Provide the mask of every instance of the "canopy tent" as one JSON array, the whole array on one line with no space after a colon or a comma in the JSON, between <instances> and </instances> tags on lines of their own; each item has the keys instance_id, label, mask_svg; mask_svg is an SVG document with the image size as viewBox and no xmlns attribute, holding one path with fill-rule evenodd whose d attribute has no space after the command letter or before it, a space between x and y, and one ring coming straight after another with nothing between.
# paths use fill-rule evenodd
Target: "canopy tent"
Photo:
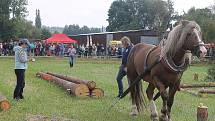
<instances>
[{"instance_id":1,"label":"canopy tent","mask_svg":"<svg viewBox=\"0 0 215 121\"><path fill-rule=\"evenodd\" d=\"M51 35L53 36L45 40L47 41L44 42L49 43L62 43L66 44L71 43L77 43L77 41L70 38L65 34L53 34L55 35Z\"/></svg>"}]
</instances>

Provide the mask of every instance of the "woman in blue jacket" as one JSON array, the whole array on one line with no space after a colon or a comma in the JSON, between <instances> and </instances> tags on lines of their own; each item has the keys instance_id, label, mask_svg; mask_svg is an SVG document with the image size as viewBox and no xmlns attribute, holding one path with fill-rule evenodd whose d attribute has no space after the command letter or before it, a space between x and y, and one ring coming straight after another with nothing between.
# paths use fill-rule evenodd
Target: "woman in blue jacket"
<instances>
[{"instance_id":1,"label":"woman in blue jacket","mask_svg":"<svg viewBox=\"0 0 215 121\"><path fill-rule=\"evenodd\" d=\"M23 94L23 90L25 86L25 70L26 70L28 65L27 64L28 61L27 56L27 47L31 45L30 44L28 40L26 39L21 39L20 41L19 39L19 43L17 47L16 45L13 49L15 52L15 73L17 78L17 82L14 92L13 98L17 100L22 99L24 98Z\"/></svg>"}]
</instances>

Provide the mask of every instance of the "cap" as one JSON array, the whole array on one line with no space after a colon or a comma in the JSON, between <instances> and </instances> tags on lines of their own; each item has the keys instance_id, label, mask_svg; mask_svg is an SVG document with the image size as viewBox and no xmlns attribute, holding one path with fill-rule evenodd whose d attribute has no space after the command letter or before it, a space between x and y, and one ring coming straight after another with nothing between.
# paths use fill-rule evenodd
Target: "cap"
<instances>
[{"instance_id":1,"label":"cap","mask_svg":"<svg viewBox=\"0 0 215 121\"><path fill-rule=\"evenodd\" d=\"M21 39L20 38L19 43L28 44L26 45L30 46L30 43L28 39Z\"/></svg>"}]
</instances>

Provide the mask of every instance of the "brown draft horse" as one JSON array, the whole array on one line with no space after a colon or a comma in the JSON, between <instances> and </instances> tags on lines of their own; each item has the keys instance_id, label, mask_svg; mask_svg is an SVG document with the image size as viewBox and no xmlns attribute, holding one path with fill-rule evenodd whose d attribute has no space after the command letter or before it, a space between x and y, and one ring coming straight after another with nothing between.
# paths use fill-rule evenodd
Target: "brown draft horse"
<instances>
[{"instance_id":1,"label":"brown draft horse","mask_svg":"<svg viewBox=\"0 0 215 121\"><path fill-rule=\"evenodd\" d=\"M156 47L152 45L146 44L141 43L134 46L130 53L128 58L127 71L127 76L130 85L137 77L137 76L142 74L148 67L152 66L155 62L159 60L159 63L156 64L147 75L143 77L143 80L149 83L146 92L147 96L149 100L149 105L151 113L151 119L154 121L158 121L160 118L160 121L170 121L170 114L174 99L174 96L177 90L179 90L181 76L188 66L188 62L185 56L186 51L189 50L195 55L202 58L207 51L203 45L205 45L201 39L201 30L199 26L196 22L192 21L188 21L184 20L170 32L166 40L162 40L160 44ZM134 86L131 90L132 106L133 113L135 112L137 113L143 109L143 103L144 99L143 94L141 80L139 83ZM154 88L157 88L159 92L163 102L163 106L161 110L161 115L158 119L158 113L153 98ZM168 87L169 91L166 91Z\"/></svg>"}]
</instances>

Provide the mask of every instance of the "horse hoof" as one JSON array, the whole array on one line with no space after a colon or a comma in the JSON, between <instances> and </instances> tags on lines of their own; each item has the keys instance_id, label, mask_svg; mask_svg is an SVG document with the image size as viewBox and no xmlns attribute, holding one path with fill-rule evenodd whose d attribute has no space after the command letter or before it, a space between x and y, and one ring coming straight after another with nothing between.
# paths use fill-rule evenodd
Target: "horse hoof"
<instances>
[{"instance_id":1,"label":"horse hoof","mask_svg":"<svg viewBox=\"0 0 215 121\"><path fill-rule=\"evenodd\" d=\"M130 115L131 116L137 116L138 115L138 111L136 105L132 105L132 109Z\"/></svg>"},{"instance_id":2,"label":"horse hoof","mask_svg":"<svg viewBox=\"0 0 215 121\"><path fill-rule=\"evenodd\" d=\"M151 117L151 120L154 121L159 121L159 118L157 117Z\"/></svg>"},{"instance_id":3,"label":"horse hoof","mask_svg":"<svg viewBox=\"0 0 215 121\"><path fill-rule=\"evenodd\" d=\"M132 112L131 111L130 116L136 117L134 116L138 116L138 112Z\"/></svg>"},{"instance_id":4,"label":"horse hoof","mask_svg":"<svg viewBox=\"0 0 215 121\"><path fill-rule=\"evenodd\" d=\"M169 121L167 116L162 115L159 119L159 121Z\"/></svg>"}]
</instances>

